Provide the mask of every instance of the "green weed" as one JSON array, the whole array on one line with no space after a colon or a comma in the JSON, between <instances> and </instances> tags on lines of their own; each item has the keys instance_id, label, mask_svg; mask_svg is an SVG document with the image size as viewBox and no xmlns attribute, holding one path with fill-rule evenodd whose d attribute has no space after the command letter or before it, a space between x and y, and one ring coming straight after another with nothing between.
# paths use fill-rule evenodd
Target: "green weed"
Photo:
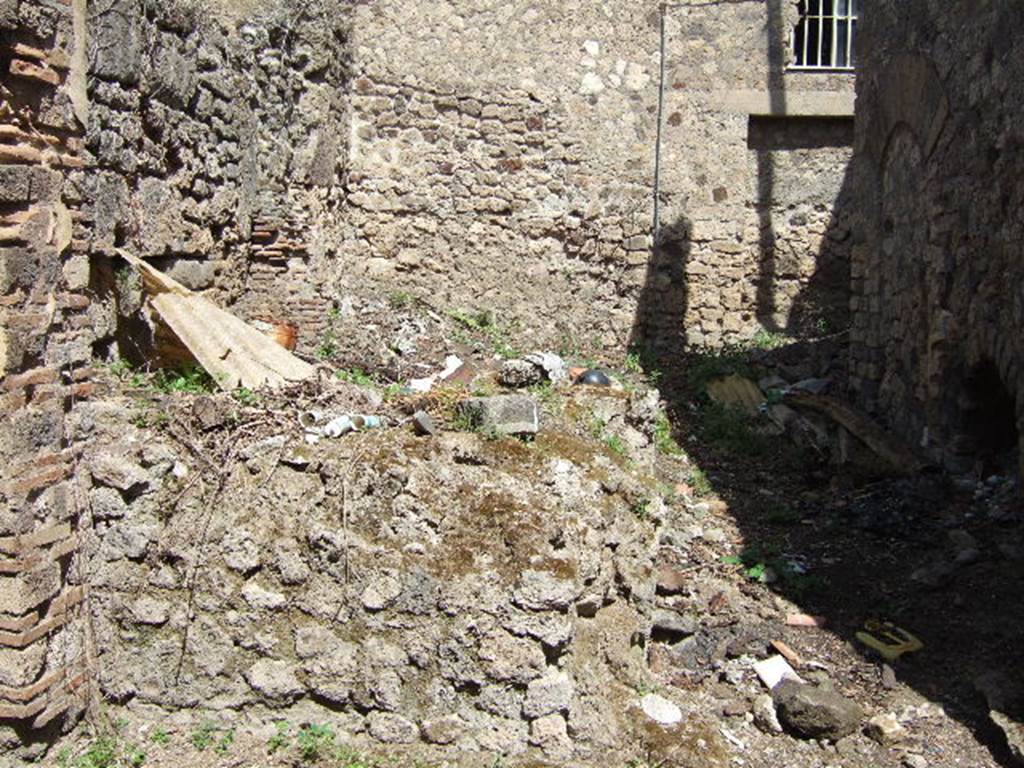
<instances>
[{"instance_id":1,"label":"green weed","mask_svg":"<svg viewBox=\"0 0 1024 768\"><path fill-rule=\"evenodd\" d=\"M203 751L209 747L214 743L215 736L218 730L217 726L211 720L203 720L195 731L191 735L190 740L194 747L199 751Z\"/></svg>"},{"instance_id":2,"label":"green weed","mask_svg":"<svg viewBox=\"0 0 1024 768\"><path fill-rule=\"evenodd\" d=\"M505 327L497 322L492 312L486 311L467 312L462 310L450 310L447 314L472 336L476 337L487 343L495 354L504 359L516 357L516 352L512 346L509 337L510 328ZM456 336L456 340L465 343L469 343L469 338L464 333L462 338Z\"/></svg>"},{"instance_id":3,"label":"green weed","mask_svg":"<svg viewBox=\"0 0 1024 768\"><path fill-rule=\"evenodd\" d=\"M673 436L673 431L672 426L666 414L662 412L657 417L654 425L653 436L656 449L661 453L668 456L681 456L683 452Z\"/></svg>"},{"instance_id":4,"label":"green weed","mask_svg":"<svg viewBox=\"0 0 1024 768\"><path fill-rule=\"evenodd\" d=\"M388 303L390 308L394 310L402 309L411 306L414 300L413 296L409 292L400 290L391 292L388 297Z\"/></svg>"},{"instance_id":5,"label":"green weed","mask_svg":"<svg viewBox=\"0 0 1024 768\"><path fill-rule=\"evenodd\" d=\"M365 387L375 387L375 382L371 376L361 369L355 368L353 369L342 369L335 372L335 376L340 380L344 382Z\"/></svg>"},{"instance_id":6,"label":"green weed","mask_svg":"<svg viewBox=\"0 0 1024 768\"><path fill-rule=\"evenodd\" d=\"M286 748L291 744L290 725L287 721L279 721L275 723L275 734L271 736L267 743L268 752L272 754L280 749Z\"/></svg>"},{"instance_id":7,"label":"green weed","mask_svg":"<svg viewBox=\"0 0 1024 768\"><path fill-rule=\"evenodd\" d=\"M218 387L213 378L201 367L197 365L188 365L178 369L161 369L154 374L151 381L153 387L156 391L166 394L207 394L217 391Z\"/></svg>"},{"instance_id":8,"label":"green weed","mask_svg":"<svg viewBox=\"0 0 1024 768\"><path fill-rule=\"evenodd\" d=\"M217 753L222 755L227 753L234 741L235 735L234 729L229 729L217 742L214 748Z\"/></svg>"},{"instance_id":9,"label":"green weed","mask_svg":"<svg viewBox=\"0 0 1024 768\"><path fill-rule=\"evenodd\" d=\"M619 436L614 434L604 436L603 441L606 447L618 456L626 456L628 453L628 448Z\"/></svg>"},{"instance_id":10,"label":"green weed","mask_svg":"<svg viewBox=\"0 0 1024 768\"><path fill-rule=\"evenodd\" d=\"M339 350L339 337L337 329L338 320L340 319L340 311L336 308L332 308L328 313L324 329L323 330L316 351L317 357L322 360L329 360L336 356Z\"/></svg>"},{"instance_id":11,"label":"green weed","mask_svg":"<svg viewBox=\"0 0 1024 768\"><path fill-rule=\"evenodd\" d=\"M696 497L702 497L710 495L713 491L712 484L704 471L695 467L690 472L688 482Z\"/></svg>"},{"instance_id":12,"label":"green weed","mask_svg":"<svg viewBox=\"0 0 1024 768\"><path fill-rule=\"evenodd\" d=\"M297 745L300 757L306 762L317 762L326 757L333 751L335 738L333 730L327 725L310 724L301 727L297 736Z\"/></svg>"},{"instance_id":13,"label":"green weed","mask_svg":"<svg viewBox=\"0 0 1024 768\"><path fill-rule=\"evenodd\" d=\"M767 504L762 510L764 520L774 525L792 525L798 523L801 518L799 511L787 505L780 502L774 502Z\"/></svg>"},{"instance_id":14,"label":"green weed","mask_svg":"<svg viewBox=\"0 0 1024 768\"><path fill-rule=\"evenodd\" d=\"M745 455L752 456L760 456L765 454L770 446L765 436L752 429L752 419L742 410L712 402L707 402L700 408L699 432L701 437L721 450L735 456Z\"/></svg>"},{"instance_id":15,"label":"green weed","mask_svg":"<svg viewBox=\"0 0 1024 768\"><path fill-rule=\"evenodd\" d=\"M259 395L246 387L240 387L232 393L235 400L243 406L252 407L259 405L260 401Z\"/></svg>"},{"instance_id":16,"label":"green weed","mask_svg":"<svg viewBox=\"0 0 1024 768\"><path fill-rule=\"evenodd\" d=\"M169 741L170 737L166 730L161 727L157 727L150 735L149 740L153 743L159 745L166 745Z\"/></svg>"}]
</instances>

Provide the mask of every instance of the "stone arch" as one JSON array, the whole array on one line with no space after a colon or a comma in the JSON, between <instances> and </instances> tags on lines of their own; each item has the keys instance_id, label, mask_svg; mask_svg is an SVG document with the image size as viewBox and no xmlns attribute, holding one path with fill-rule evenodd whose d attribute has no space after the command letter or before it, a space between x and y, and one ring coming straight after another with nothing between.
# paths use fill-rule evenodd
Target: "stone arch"
<instances>
[{"instance_id":1,"label":"stone arch","mask_svg":"<svg viewBox=\"0 0 1024 768\"><path fill-rule=\"evenodd\" d=\"M884 69L870 95L875 107L870 113L872 117L866 131L865 150L874 159L876 167L881 167L892 135L901 126L908 128L918 137L925 161L931 156L949 116L949 102L942 82L932 61L924 55L907 53L895 56ZM885 87L879 87L879 82L884 83Z\"/></svg>"}]
</instances>

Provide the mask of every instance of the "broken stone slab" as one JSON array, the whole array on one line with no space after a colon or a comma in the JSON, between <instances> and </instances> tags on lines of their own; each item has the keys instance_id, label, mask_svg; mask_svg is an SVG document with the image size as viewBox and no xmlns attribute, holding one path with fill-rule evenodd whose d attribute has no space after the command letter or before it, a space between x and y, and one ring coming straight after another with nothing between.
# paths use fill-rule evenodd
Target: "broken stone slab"
<instances>
[{"instance_id":1,"label":"broken stone slab","mask_svg":"<svg viewBox=\"0 0 1024 768\"><path fill-rule=\"evenodd\" d=\"M539 430L540 420L538 404L532 397L517 395L500 395L489 397L470 398L461 404L460 409L468 418L475 428L504 435L536 434Z\"/></svg>"},{"instance_id":2,"label":"broken stone slab","mask_svg":"<svg viewBox=\"0 0 1024 768\"><path fill-rule=\"evenodd\" d=\"M437 428L431 416L426 411L418 411L412 415L412 422L415 433L420 436L435 436L438 432Z\"/></svg>"},{"instance_id":3,"label":"broken stone slab","mask_svg":"<svg viewBox=\"0 0 1024 768\"><path fill-rule=\"evenodd\" d=\"M836 741L856 731L865 715L858 704L834 691L789 679L785 679L772 690L772 696L780 722L786 729L803 738Z\"/></svg>"}]
</instances>

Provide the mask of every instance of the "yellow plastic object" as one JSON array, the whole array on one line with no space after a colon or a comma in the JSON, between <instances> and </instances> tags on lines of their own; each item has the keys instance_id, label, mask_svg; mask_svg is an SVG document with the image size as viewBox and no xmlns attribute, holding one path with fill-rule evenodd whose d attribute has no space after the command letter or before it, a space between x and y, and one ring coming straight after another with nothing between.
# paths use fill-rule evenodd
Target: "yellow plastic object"
<instances>
[{"instance_id":1,"label":"yellow plastic object","mask_svg":"<svg viewBox=\"0 0 1024 768\"><path fill-rule=\"evenodd\" d=\"M888 662L894 662L904 654L918 651L924 648L924 644L916 637L905 630L891 623L877 620L868 620L865 624L865 631L859 631L854 635L859 641L874 650Z\"/></svg>"}]
</instances>

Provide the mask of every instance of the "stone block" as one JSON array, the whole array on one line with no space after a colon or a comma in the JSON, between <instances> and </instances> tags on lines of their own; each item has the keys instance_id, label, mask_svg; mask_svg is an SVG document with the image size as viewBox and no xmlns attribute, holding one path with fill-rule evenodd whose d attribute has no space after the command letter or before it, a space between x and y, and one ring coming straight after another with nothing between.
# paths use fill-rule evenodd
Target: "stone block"
<instances>
[{"instance_id":1,"label":"stone block","mask_svg":"<svg viewBox=\"0 0 1024 768\"><path fill-rule=\"evenodd\" d=\"M24 649L0 648L0 685L18 688L30 685L37 679L42 671L45 662L47 651L47 642L37 642Z\"/></svg>"},{"instance_id":2,"label":"stone block","mask_svg":"<svg viewBox=\"0 0 1024 768\"><path fill-rule=\"evenodd\" d=\"M5 613L20 615L26 613L57 594L61 586L59 564L50 561L30 571L11 577L0 577L0 609Z\"/></svg>"},{"instance_id":3,"label":"stone block","mask_svg":"<svg viewBox=\"0 0 1024 768\"><path fill-rule=\"evenodd\" d=\"M515 395L500 395L491 397L472 398L465 401L461 407L474 426L479 429L504 435L535 434L539 431L540 421L538 404L532 397Z\"/></svg>"}]
</instances>

